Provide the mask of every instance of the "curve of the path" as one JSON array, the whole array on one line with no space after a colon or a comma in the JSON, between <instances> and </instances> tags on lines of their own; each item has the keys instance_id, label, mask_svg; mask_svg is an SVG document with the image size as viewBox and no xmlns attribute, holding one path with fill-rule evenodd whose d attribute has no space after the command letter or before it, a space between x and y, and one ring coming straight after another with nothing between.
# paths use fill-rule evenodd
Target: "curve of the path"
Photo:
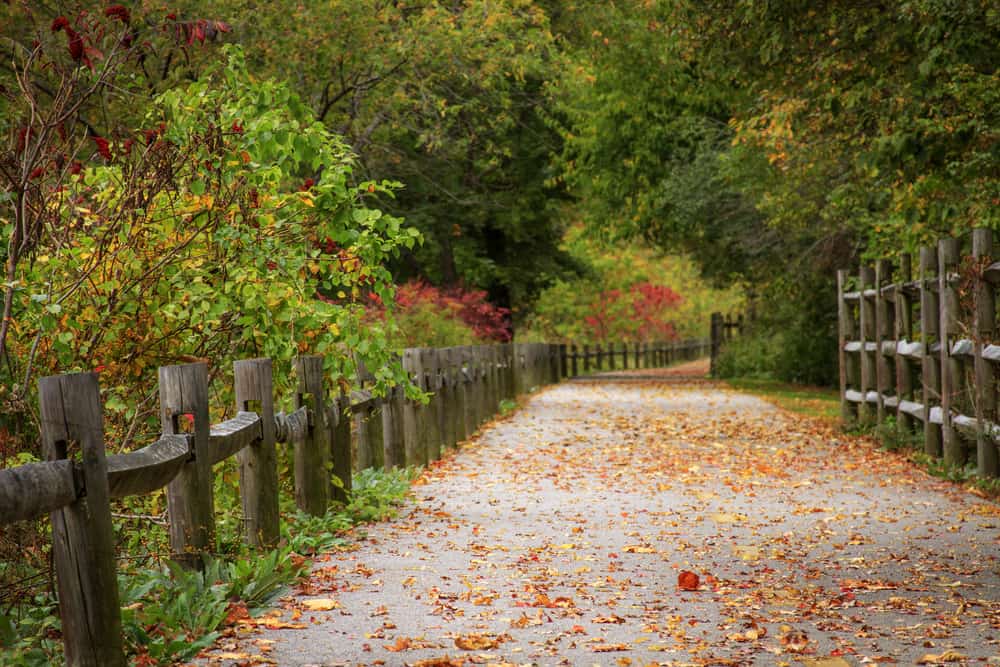
<instances>
[{"instance_id":1,"label":"curve of the path","mask_svg":"<svg viewBox=\"0 0 1000 667\"><path fill-rule=\"evenodd\" d=\"M202 663L305 665L823 665L977 663L1000 661L1000 566L997 561L1000 507L917 471L903 459L819 424L787 415L760 400L694 379L619 376L565 383L534 395L518 413L494 424L423 475L397 519L374 527L354 548L320 558L311 581L273 615L293 628L261 631L261 624L227 637ZM326 600L329 611L309 611L308 599Z\"/></svg>"}]
</instances>

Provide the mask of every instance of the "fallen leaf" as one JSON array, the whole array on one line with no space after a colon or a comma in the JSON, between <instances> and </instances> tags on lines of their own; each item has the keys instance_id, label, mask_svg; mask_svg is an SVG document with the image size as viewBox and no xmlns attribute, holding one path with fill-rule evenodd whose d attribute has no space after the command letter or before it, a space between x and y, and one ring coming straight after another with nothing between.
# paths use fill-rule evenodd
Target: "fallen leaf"
<instances>
[{"instance_id":1,"label":"fallen leaf","mask_svg":"<svg viewBox=\"0 0 1000 667\"><path fill-rule=\"evenodd\" d=\"M656 549L647 546L639 545L629 545L624 548L624 551L628 553L656 553Z\"/></svg>"},{"instance_id":2,"label":"fallen leaf","mask_svg":"<svg viewBox=\"0 0 1000 667\"><path fill-rule=\"evenodd\" d=\"M794 653L800 653L806 649L809 643L809 639L805 632L793 630L790 630L780 638L781 643L785 650Z\"/></svg>"},{"instance_id":3,"label":"fallen leaf","mask_svg":"<svg viewBox=\"0 0 1000 667\"><path fill-rule=\"evenodd\" d=\"M598 624L620 624L625 623L625 619L616 615L612 614L608 616L597 617L592 620L593 623Z\"/></svg>"},{"instance_id":4,"label":"fallen leaf","mask_svg":"<svg viewBox=\"0 0 1000 667\"><path fill-rule=\"evenodd\" d=\"M412 645L412 640L406 637L398 637L395 644L391 646L387 645L382 645L385 649L391 652L399 652L409 650Z\"/></svg>"},{"instance_id":5,"label":"fallen leaf","mask_svg":"<svg viewBox=\"0 0 1000 667\"><path fill-rule=\"evenodd\" d=\"M452 659L447 655L442 657L419 660L411 663L406 663L408 667L464 667L465 663L465 660L461 658Z\"/></svg>"},{"instance_id":6,"label":"fallen leaf","mask_svg":"<svg viewBox=\"0 0 1000 667\"><path fill-rule=\"evenodd\" d=\"M678 588L687 591L693 591L698 590L700 582L698 575L685 569L678 574Z\"/></svg>"},{"instance_id":7,"label":"fallen leaf","mask_svg":"<svg viewBox=\"0 0 1000 667\"><path fill-rule=\"evenodd\" d=\"M305 629L308 625L301 623L294 623L282 621L278 619L269 617L263 618L248 618L239 620L238 625L262 627L269 629Z\"/></svg>"},{"instance_id":8,"label":"fallen leaf","mask_svg":"<svg viewBox=\"0 0 1000 667\"><path fill-rule=\"evenodd\" d=\"M936 664L954 662L961 662L968 659L966 655L953 650L948 650L940 654L927 654L920 658L917 664Z\"/></svg>"},{"instance_id":9,"label":"fallen leaf","mask_svg":"<svg viewBox=\"0 0 1000 667\"><path fill-rule=\"evenodd\" d=\"M326 611L336 609L341 607L340 603L332 599L326 598L314 598L312 599L306 599L301 601L302 606L309 611Z\"/></svg>"},{"instance_id":10,"label":"fallen leaf","mask_svg":"<svg viewBox=\"0 0 1000 667\"><path fill-rule=\"evenodd\" d=\"M481 634L469 634L471 635L460 636L455 638L455 645L462 650L480 650L496 648L502 642L499 638Z\"/></svg>"},{"instance_id":11,"label":"fallen leaf","mask_svg":"<svg viewBox=\"0 0 1000 667\"><path fill-rule=\"evenodd\" d=\"M616 644L596 644L590 647L593 652L608 652L627 651L631 648L626 644L618 643Z\"/></svg>"}]
</instances>

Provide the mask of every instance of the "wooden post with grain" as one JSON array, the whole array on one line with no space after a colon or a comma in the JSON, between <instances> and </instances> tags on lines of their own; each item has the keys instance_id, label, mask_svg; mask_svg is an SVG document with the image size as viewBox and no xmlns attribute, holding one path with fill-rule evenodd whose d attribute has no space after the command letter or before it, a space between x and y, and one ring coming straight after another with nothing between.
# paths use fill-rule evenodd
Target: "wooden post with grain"
<instances>
[{"instance_id":1,"label":"wooden post with grain","mask_svg":"<svg viewBox=\"0 0 1000 667\"><path fill-rule=\"evenodd\" d=\"M257 548L271 548L276 545L280 536L279 525L277 464L272 371L271 359L262 358L234 362L235 397L238 411L251 411L251 404L256 403L261 420L261 436L260 440L240 450L237 456L240 472L240 484L245 530L245 538L248 545ZM195 423L197 429L198 421L196 414Z\"/></svg>"},{"instance_id":2,"label":"wooden post with grain","mask_svg":"<svg viewBox=\"0 0 1000 667\"><path fill-rule=\"evenodd\" d=\"M180 434L185 426L193 426L192 456L179 473L168 485L166 494L170 526L171 559L184 566L201 568L203 557L215 550L215 529L212 462L209 450L209 424L207 365L202 363L160 367L159 382L161 425L162 432L167 435ZM241 494L246 492L241 479Z\"/></svg>"},{"instance_id":3,"label":"wooden post with grain","mask_svg":"<svg viewBox=\"0 0 1000 667\"><path fill-rule=\"evenodd\" d=\"M97 376L93 372L42 378L38 382L42 444L45 460L53 462L70 458L74 449L79 448L81 493L75 501L51 513L53 562L55 571L66 663L74 667L122 667L126 664L123 643L107 467L104 442L103 413Z\"/></svg>"}]
</instances>

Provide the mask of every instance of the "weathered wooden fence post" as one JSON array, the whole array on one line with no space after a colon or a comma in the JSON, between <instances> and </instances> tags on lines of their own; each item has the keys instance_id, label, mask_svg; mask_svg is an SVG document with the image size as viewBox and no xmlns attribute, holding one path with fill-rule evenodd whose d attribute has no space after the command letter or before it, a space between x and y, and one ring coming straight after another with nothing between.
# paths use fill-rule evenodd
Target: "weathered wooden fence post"
<instances>
[{"instance_id":1,"label":"weathered wooden fence post","mask_svg":"<svg viewBox=\"0 0 1000 667\"><path fill-rule=\"evenodd\" d=\"M608 342L608 351L609 369L613 371L616 370L616 361L615 342Z\"/></svg>"},{"instance_id":2,"label":"weathered wooden fence post","mask_svg":"<svg viewBox=\"0 0 1000 667\"><path fill-rule=\"evenodd\" d=\"M633 343L634 349L634 368L637 370L641 368L640 362L641 348L641 343L637 342Z\"/></svg>"},{"instance_id":3,"label":"weathered wooden fence post","mask_svg":"<svg viewBox=\"0 0 1000 667\"><path fill-rule=\"evenodd\" d=\"M336 401L336 408L335 419L327 422L334 424L331 445L330 457L333 464L333 472L340 483L335 485L331 479L330 497L337 502L346 503L349 499L349 494L352 488L353 462L351 423L352 421L350 397L342 390Z\"/></svg>"},{"instance_id":4,"label":"weathered wooden fence post","mask_svg":"<svg viewBox=\"0 0 1000 667\"><path fill-rule=\"evenodd\" d=\"M934 403L939 401L941 393L940 380L940 358L934 347L940 324L938 295L933 286L937 281L935 274L938 267L936 250L931 247L921 247L920 252L920 275L921 337L923 344L922 375L922 394L924 433L924 451L929 455L939 457L941 453L941 426L933 423L931 417Z\"/></svg>"},{"instance_id":5,"label":"weathered wooden fence post","mask_svg":"<svg viewBox=\"0 0 1000 667\"><path fill-rule=\"evenodd\" d=\"M381 402L382 412L381 416L382 426L382 446L384 470L389 471L406 466L406 459L402 433L402 399L400 387L388 388L384 397Z\"/></svg>"},{"instance_id":6,"label":"weathered wooden fence post","mask_svg":"<svg viewBox=\"0 0 1000 667\"><path fill-rule=\"evenodd\" d=\"M97 376L92 372L43 378L38 381L43 452L47 461L70 458L72 444L78 445L81 453L80 470L84 494L73 503L51 513L52 546L66 663L72 667L123 667L126 663L123 646L114 543L104 442L103 413Z\"/></svg>"},{"instance_id":7,"label":"weathered wooden fence post","mask_svg":"<svg viewBox=\"0 0 1000 667\"><path fill-rule=\"evenodd\" d=\"M489 408L488 410L490 418L497 413L498 406L501 399L501 370L499 349L498 345L493 344L485 347L486 351L489 371L488 376L489 390L488 394L489 402Z\"/></svg>"},{"instance_id":8,"label":"weathered wooden fence post","mask_svg":"<svg viewBox=\"0 0 1000 667\"><path fill-rule=\"evenodd\" d=\"M480 426L489 420L493 414L490 404L489 391L489 372L488 353L487 346L479 345L475 349L477 373L479 388L479 403L477 407L477 426Z\"/></svg>"},{"instance_id":9,"label":"weathered wooden fence post","mask_svg":"<svg viewBox=\"0 0 1000 667\"><path fill-rule=\"evenodd\" d=\"M436 381L441 397L442 432L440 446L434 451L435 457L431 459L429 454L429 460L435 460L440 458L444 449L452 449L457 446L458 438L454 415L455 411L455 386L453 380L449 351L445 349L435 349L436 365Z\"/></svg>"},{"instance_id":10,"label":"weathered wooden fence post","mask_svg":"<svg viewBox=\"0 0 1000 667\"><path fill-rule=\"evenodd\" d=\"M994 288L984 277L985 264L992 261L993 245L993 231L988 229L975 229L973 233L973 257L976 262L975 307L973 327L975 390L975 407L977 423L976 440L978 474L985 477L997 477L1000 473L997 447L993 440L993 434L987 431L984 421L994 425L997 420L997 399L996 386L997 376L993 363L983 358L984 342L993 340L996 333L996 304Z\"/></svg>"},{"instance_id":11,"label":"weathered wooden fence post","mask_svg":"<svg viewBox=\"0 0 1000 667\"><path fill-rule=\"evenodd\" d=\"M874 342L875 334L874 299L870 292L874 286L875 274L873 268L862 266L859 272L859 279L860 351L861 369L860 386L861 398L858 411L858 419L861 424L871 424L873 415L868 399L869 393L875 389L875 359Z\"/></svg>"},{"instance_id":12,"label":"weathered wooden fence post","mask_svg":"<svg viewBox=\"0 0 1000 667\"><path fill-rule=\"evenodd\" d=\"M622 353L622 367L624 370L628 370L629 366L628 362L629 358L628 351L628 343L623 341L622 344L621 355Z\"/></svg>"},{"instance_id":13,"label":"weathered wooden fence post","mask_svg":"<svg viewBox=\"0 0 1000 667\"><path fill-rule=\"evenodd\" d=\"M883 344L891 339L893 319L890 308L892 302L886 297L885 288L891 283L892 269L889 260L878 260L875 267L875 295L874 299L875 333L875 382L877 394L876 404L877 412L877 421L880 425L885 421L887 414L885 403L885 398L894 387L894 375L884 348ZM896 351L892 350L892 359Z\"/></svg>"},{"instance_id":14,"label":"weathered wooden fence post","mask_svg":"<svg viewBox=\"0 0 1000 667\"><path fill-rule=\"evenodd\" d=\"M258 402L258 409L254 410L260 415L262 427L262 439L238 451L241 496L246 531L245 538L248 545L258 548L269 548L275 546L280 536L279 524L276 437L272 376L272 363L270 359L253 359L234 362L235 397L238 411L251 411L250 402Z\"/></svg>"},{"instance_id":15,"label":"weathered wooden fence post","mask_svg":"<svg viewBox=\"0 0 1000 667\"><path fill-rule=\"evenodd\" d=\"M840 377L840 390L841 416L845 423L852 423L856 418L856 408L847 396L848 390L858 379L853 372L853 364L846 345L853 340L856 330L855 322L852 310L846 296L849 274L848 270L837 270L838 294L838 350ZM712 356L713 362L717 359L721 336L719 329L721 325L721 313L712 313Z\"/></svg>"},{"instance_id":16,"label":"weathered wooden fence post","mask_svg":"<svg viewBox=\"0 0 1000 667\"><path fill-rule=\"evenodd\" d=\"M938 246L938 273L941 322L939 332L941 367L942 451L944 460L947 464L956 465L964 464L965 458L961 440L953 424L952 413L961 393L962 375L961 362L952 355L951 347L957 328L958 294L952 275L956 272L959 260L959 246L957 238L940 239Z\"/></svg>"},{"instance_id":17,"label":"weathered wooden fence post","mask_svg":"<svg viewBox=\"0 0 1000 667\"><path fill-rule=\"evenodd\" d=\"M896 393L899 400L899 408L897 412L897 426L900 433L906 437L914 432L914 418L902 408L904 402L912 402L914 389L912 361L908 355L910 345L912 345L914 330L913 325L912 298L910 290L910 284L912 280L912 262L910 254L901 254L897 278L899 286L895 295L895 317L894 338L896 342Z\"/></svg>"},{"instance_id":18,"label":"weathered wooden fence post","mask_svg":"<svg viewBox=\"0 0 1000 667\"><path fill-rule=\"evenodd\" d=\"M474 346L462 346L461 348L466 390L465 411L465 430L467 437L472 435L477 431L479 424L477 420L477 416L479 401L479 380L474 355Z\"/></svg>"},{"instance_id":19,"label":"weathered wooden fence post","mask_svg":"<svg viewBox=\"0 0 1000 667\"><path fill-rule=\"evenodd\" d=\"M404 451L407 464L418 462L425 465L428 442L423 436L421 422L424 418L422 412L426 409L425 405L413 400L406 399L403 404ZM422 350L417 348L408 348L403 351L402 364L410 381L420 389L426 391L425 376L422 364Z\"/></svg>"},{"instance_id":20,"label":"weathered wooden fence post","mask_svg":"<svg viewBox=\"0 0 1000 667\"><path fill-rule=\"evenodd\" d=\"M461 347L453 347L448 349L448 361L453 389L453 417L456 436L456 441L465 441L470 434L466 428L466 387L465 374L463 368L463 356Z\"/></svg>"},{"instance_id":21,"label":"weathered wooden fence post","mask_svg":"<svg viewBox=\"0 0 1000 667\"><path fill-rule=\"evenodd\" d=\"M571 344L572 356L572 376L576 378L579 374L578 363L578 349L576 343Z\"/></svg>"},{"instance_id":22,"label":"weathered wooden fence post","mask_svg":"<svg viewBox=\"0 0 1000 667\"><path fill-rule=\"evenodd\" d=\"M306 437L294 443L295 491L296 504L299 509L314 516L322 516L326 511L328 503L330 464L329 458L331 429L327 421L329 414L327 408L328 400L324 379L323 358L319 356L299 356L294 361L298 387L295 396L295 408L307 407L309 417L309 426Z\"/></svg>"},{"instance_id":23,"label":"weathered wooden fence post","mask_svg":"<svg viewBox=\"0 0 1000 667\"><path fill-rule=\"evenodd\" d=\"M590 344L584 344L583 347L584 363L583 365L584 373L589 373L591 365L590 362Z\"/></svg>"},{"instance_id":24,"label":"weathered wooden fence post","mask_svg":"<svg viewBox=\"0 0 1000 667\"><path fill-rule=\"evenodd\" d=\"M512 400L516 398L515 380L514 353L515 345L511 343L504 344L504 359L505 367L504 371L505 379L505 389L506 387L505 397Z\"/></svg>"},{"instance_id":25,"label":"weathered wooden fence post","mask_svg":"<svg viewBox=\"0 0 1000 667\"><path fill-rule=\"evenodd\" d=\"M159 370L159 386L162 432L168 435L181 433L184 425L181 420L188 420L193 429L192 458L167 486L167 499L170 527L171 559L188 567L201 567L204 555L215 550L215 528L212 467L208 439L210 431L208 400L207 364L201 363L162 367Z\"/></svg>"},{"instance_id":26,"label":"weathered wooden fence post","mask_svg":"<svg viewBox=\"0 0 1000 667\"><path fill-rule=\"evenodd\" d=\"M447 407L447 391L442 374L441 358L436 349L430 347L424 352L423 364L427 385L429 389L433 394L429 409L429 417L433 422L433 434L426 449L427 453L427 459L430 461L439 459L448 440Z\"/></svg>"}]
</instances>

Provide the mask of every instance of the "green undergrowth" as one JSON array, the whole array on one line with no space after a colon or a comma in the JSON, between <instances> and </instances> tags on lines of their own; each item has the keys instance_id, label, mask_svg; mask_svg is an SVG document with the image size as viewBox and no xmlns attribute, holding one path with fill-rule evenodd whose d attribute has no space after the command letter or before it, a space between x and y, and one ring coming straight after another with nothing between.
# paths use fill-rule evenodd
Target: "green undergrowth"
<instances>
[{"instance_id":1,"label":"green undergrowth","mask_svg":"<svg viewBox=\"0 0 1000 667\"><path fill-rule=\"evenodd\" d=\"M206 559L202 570L186 570L168 561L160 565L122 568L118 579L125 646L131 663L147 667L172 665L189 660L214 642L223 627L244 614L254 615L266 609L284 589L305 577L310 569L309 557L347 544L352 539L357 539L361 525L393 517L418 472L415 468L388 472L370 469L355 474L349 503L332 506L323 517L314 517L284 506L280 547L260 554L243 548L232 552L220 547L220 555ZM0 609L0 667L44 666L64 663L56 602L48 593L34 596L29 603L13 610ZM220 544L225 544L230 536L220 535Z\"/></svg>"},{"instance_id":2,"label":"green undergrowth","mask_svg":"<svg viewBox=\"0 0 1000 667\"><path fill-rule=\"evenodd\" d=\"M725 383L734 389L760 397L786 410L811 417L826 420L834 420L840 417L839 395L836 389L794 384L770 379L748 378L726 378Z\"/></svg>"}]
</instances>

